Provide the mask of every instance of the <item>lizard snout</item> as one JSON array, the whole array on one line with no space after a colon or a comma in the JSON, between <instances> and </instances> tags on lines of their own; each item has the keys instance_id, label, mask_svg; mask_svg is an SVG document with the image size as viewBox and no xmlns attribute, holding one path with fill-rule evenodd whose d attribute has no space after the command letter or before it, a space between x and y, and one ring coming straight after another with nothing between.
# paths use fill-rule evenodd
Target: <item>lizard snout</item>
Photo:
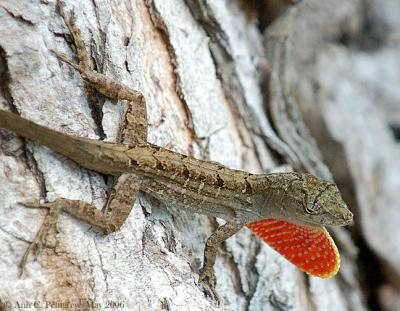
<instances>
[{"instance_id":1,"label":"lizard snout","mask_svg":"<svg viewBox=\"0 0 400 311\"><path fill-rule=\"evenodd\" d=\"M344 220L351 222L353 221L353 214L351 212L347 212L349 213L344 214L343 219L344 217Z\"/></svg>"},{"instance_id":2,"label":"lizard snout","mask_svg":"<svg viewBox=\"0 0 400 311\"><path fill-rule=\"evenodd\" d=\"M345 224L349 224L353 222L353 213L349 211L346 205L342 207L345 209L341 216L342 219L344 220Z\"/></svg>"}]
</instances>

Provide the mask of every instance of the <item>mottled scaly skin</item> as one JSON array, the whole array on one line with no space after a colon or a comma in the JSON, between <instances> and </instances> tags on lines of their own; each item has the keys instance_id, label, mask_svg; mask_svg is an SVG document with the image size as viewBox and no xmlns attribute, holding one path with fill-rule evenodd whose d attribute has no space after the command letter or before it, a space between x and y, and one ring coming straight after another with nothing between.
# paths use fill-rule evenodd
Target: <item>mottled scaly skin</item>
<instances>
[{"instance_id":1,"label":"mottled scaly skin","mask_svg":"<svg viewBox=\"0 0 400 311\"><path fill-rule=\"evenodd\" d=\"M239 219L242 224L265 218L276 218L302 225L344 225L349 223L352 217L334 184L303 173L254 174L227 168L217 163L200 160L149 144L140 144L133 146L104 142L76 137L57 132L5 111L0 111L0 127L9 129L26 138L37 141L60 153L89 169L112 175L128 172L137 174L142 180L141 189L164 201L194 212L222 218L227 220Z\"/></svg>"}]
</instances>

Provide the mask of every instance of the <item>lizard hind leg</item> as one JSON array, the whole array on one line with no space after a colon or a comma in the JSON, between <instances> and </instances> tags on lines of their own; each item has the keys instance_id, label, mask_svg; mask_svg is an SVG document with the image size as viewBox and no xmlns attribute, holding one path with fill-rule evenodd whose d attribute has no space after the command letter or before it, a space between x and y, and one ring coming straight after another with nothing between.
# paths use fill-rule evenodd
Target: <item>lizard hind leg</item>
<instances>
[{"instance_id":1,"label":"lizard hind leg","mask_svg":"<svg viewBox=\"0 0 400 311\"><path fill-rule=\"evenodd\" d=\"M101 229L107 234L118 230L123 224L130 213L138 194L140 186L140 180L133 174L125 173L115 177L113 187L103 211L90 204L83 201L61 198L43 204L37 203L21 203L27 207L36 208L48 208L49 212L34 240L24 254L20 263L20 268L22 273L30 253L34 252L38 256L43 248L49 244L50 236L57 232L57 220L60 212L66 212L76 218ZM82 78L95 87L102 94L113 99L127 100L128 104L126 108L117 138L117 143L130 144L143 143L147 141L147 113L144 98L140 93L108 78L104 75L93 71L89 63L84 43L81 37L79 29L75 26L74 18L67 19L62 6L60 4L59 11L69 29L79 63L75 64L63 55L54 52L58 58L67 63L80 72Z\"/></svg>"},{"instance_id":2,"label":"lizard hind leg","mask_svg":"<svg viewBox=\"0 0 400 311\"><path fill-rule=\"evenodd\" d=\"M127 218L136 199L139 189L140 184L136 182L135 176L124 176L124 174L116 181L113 193L116 193L110 196L105 207L105 212L98 209L93 205L83 201L60 198L50 202L45 203L31 202L21 202L20 204L30 208L47 208L49 211L44 220L42 225L33 241L24 253L19 265L22 275L29 255L32 251L37 258L44 248L48 246L54 247L56 243L56 239L55 235L58 231L57 224L58 219L61 212L65 212L76 218L100 229L106 234L113 232L119 229ZM129 178L135 178L130 181Z\"/></svg>"},{"instance_id":3,"label":"lizard hind leg","mask_svg":"<svg viewBox=\"0 0 400 311\"><path fill-rule=\"evenodd\" d=\"M69 31L79 64L77 64L68 59L65 55L52 50L52 52L57 58L66 63L78 71L83 79L100 93L105 96L111 99L122 100L127 100L130 107L126 110L125 117L133 116L134 120L129 120L135 122L127 122L125 132L130 130L130 126L135 132L134 136L140 138L140 140L146 142L147 134L147 119L146 104L143 95L138 91L134 90L129 87L110 78L105 75L94 70L90 62L80 30L76 27L75 23L74 14L69 18L67 18L62 6L63 5L59 5L59 12L63 19ZM131 114L128 112L134 112Z\"/></svg>"},{"instance_id":4,"label":"lizard hind leg","mask_svg":"<svg viewBox=\"0 0 400 311\"><path fill-rule=\"evenodd\" d=\"M95 207L85 202L76 200L71 200L60 198L50 202L43 203L35 202L20 202L21 205L30 208L47 208L48 212L41 226L34 239L26 250L19 264L20 270L20 274L22 274L26 265L27 260L31 251L37 258L45 247L56 247L56 235L58 232L58 219L62 211L66 211L79 219L83 219L96 226L99 227L106 232L112 230L112 225L108 219Z\"/></svg>"}]
</instances>

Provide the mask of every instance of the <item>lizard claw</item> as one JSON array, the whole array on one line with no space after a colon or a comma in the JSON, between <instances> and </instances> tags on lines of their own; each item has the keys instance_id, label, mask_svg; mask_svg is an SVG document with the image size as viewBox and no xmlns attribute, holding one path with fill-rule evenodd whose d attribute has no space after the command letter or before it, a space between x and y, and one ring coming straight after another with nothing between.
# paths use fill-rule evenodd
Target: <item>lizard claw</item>
<instances>
[{"instance_id":1,"label":"lizard claw","mask_svg":"<svg viewBox=\"0 0 400 311\"><path fill-rule=\"evenodd\" d=\"M216 277L213 268L209 268L203 267L200 273L199 280L200 283L202 283L205 293L211 297L217 304L218 306L220 303L220 298L217 292L216 291Z\"/></svg>"}]
</instances>

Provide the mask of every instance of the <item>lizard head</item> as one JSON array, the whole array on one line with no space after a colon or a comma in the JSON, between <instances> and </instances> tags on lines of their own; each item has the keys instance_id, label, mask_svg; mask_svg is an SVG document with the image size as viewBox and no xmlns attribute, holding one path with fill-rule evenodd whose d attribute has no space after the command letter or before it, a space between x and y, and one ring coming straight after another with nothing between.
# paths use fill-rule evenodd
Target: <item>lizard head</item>
<instances>
[{"instance_id":1,"label":"lizard head","mask_svg":"<svg viewBox=\"0 0 400 311\"><path fill-rule=\"evenodd\" d=\"M300 225L311 226L323 226L327 225L342 226L350 224L353 219L353 215L349 210L342 198L339 190L336 185L328 181L322 180L309 174L301 173L285 173L286 176L280 177L276 179L276 183L277 187L272 187L272 193L267 193L266 198L273 198L273 203L269 199L265 199L262 205L264 205L260 211L263 216L271 215L271 204L275 205L274 214L275 218L283 220Z\"/></svg>"},{"instance_id":2,"label":"lizard head","mask_svg":"<svg viewBox=\"0 0 400 311\"><path fill-rule=\"evenodd\" d=\"M256 193L254 204L257 203L259 218L245 225L254 233L271 247L300 269L311 275L326 278L332 277L338 272L340 265L340 257L336 245L324 226L329 225L346 225L352 221L353 216L342 199L339 190L333 183L319 179L309 174L295 173L282 173L260 176L259 183L261 186Z\"/></svg>"}]
</instances>

